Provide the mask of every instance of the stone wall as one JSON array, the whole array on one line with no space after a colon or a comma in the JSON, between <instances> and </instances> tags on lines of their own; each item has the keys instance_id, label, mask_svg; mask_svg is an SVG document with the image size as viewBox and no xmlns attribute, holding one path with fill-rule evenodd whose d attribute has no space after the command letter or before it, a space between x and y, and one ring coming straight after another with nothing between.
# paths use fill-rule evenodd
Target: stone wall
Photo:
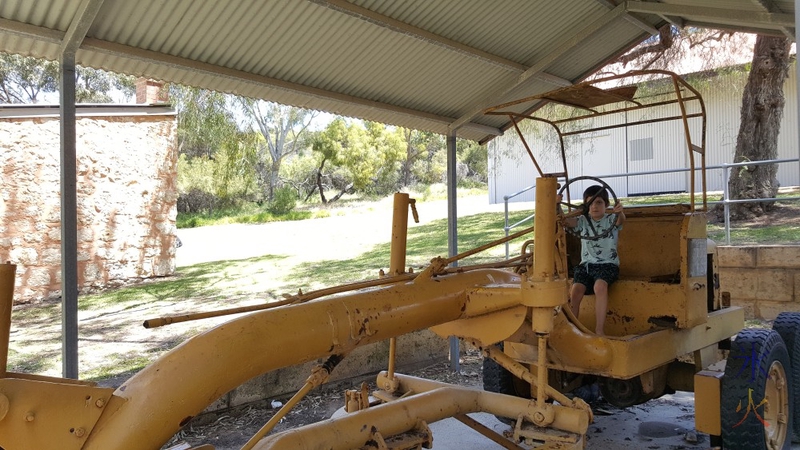
<instances>
[{"instance_id":1,"label":"stone wall","mask_svg":"<svg viewBox=\"0 0 800 450\"><path fill-rule=\"evenodd\" d=\"M78 110L77 135L78 283L81 289L119 284L129 280L173 274L175 268L175 228L177 189L176 115L167 108L159 108L160 114L147 113L149 107L134 107L135 114L85 117ZM60 296L61 270L60 152L59 117L49 116L0 117L0 171L3 180L0 195L0 261L18 264L15 301L23 302Z\"/></svg>"},{"instance_id":2,"label":"stone wall","mask_svg":"<svg viewBox=\"0 0 800 450\"><path fill-rule=\"evenodd\" d=\"M780 312L787 311L800 312L800 245L767 245L763 246L718 246L719 258L720 289L731 293L731 304L744 307L746 318L773 320Z\"/></svg>"}]
</instances>

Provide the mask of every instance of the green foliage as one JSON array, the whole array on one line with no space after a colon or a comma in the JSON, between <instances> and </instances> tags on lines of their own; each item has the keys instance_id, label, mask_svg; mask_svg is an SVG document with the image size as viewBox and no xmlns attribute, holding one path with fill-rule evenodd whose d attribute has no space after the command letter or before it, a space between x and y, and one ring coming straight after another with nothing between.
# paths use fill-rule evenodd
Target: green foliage
<instances>
[{"instance_id":1,"label":"green foliage","mask_svg":"<svg viewBox=\"0 0 800 450\"><path fill-rule=\"evenodd\" d=\"M467 176L472 182L485 183L488 181L488 151L486 145L480 145L474 141L460 140L457 143L457 152L460 161L466 165L468 169Z\"/></svg>"},{"instance_id":2,"label":"green foliage","mask_svg":"<svg viewBox=\"0 0 800 450\"><path fill-rule=\"evenodd\" d=\"M241 140L240 132L237 126L235 118L229 106L229 98L223 93L178 85L170 85L170 96L178 114L178 144L180 153L190 158L201 157L212 158L218 149L223 147L236 148Z\"/></svg>"},{"instance_id":3,"label":"green foliage","mask_svg":"<svg viewBox=\"0 0 800 450\"><path fill-rule=\"evenodd\" d=\"M180 153L179 166L179 210L185 212L210 211L218 207L228 208L257 199L258 192L255 168L256 163L256 143L259 138L257 134L241 132L238 127L230 106L231 99L222 93L181 86L171 86L170 90L178 113L178 140Z\"/></svg>"},{"instance_id":4,"label":"green foliage","mask_svg":"<svg viewBox=\"0 0 800 450\"><path fill-rule=\"evenodd\" d=\"M298 153L310 145L308 127L318 112L295 107L242 97L238 97L236 103L244 115L244 121L253 133L259 136L255 141L256 146L253 161L253 167L256 173L256 179L265 199L272 200L275 190L279 185L280 169L285 158Z\"/></svg>"},{"instance_id":5,"label":"green foliage","mask_svg":"<svg viewBox=\"0 0 800 450\"><path fill-rule=\"evenodd\" d=\"M287 185L291 186L298 192L301 199L305 199L305 197L312 193L316 186L316 175L320 162L319 163L320 156L315 153L301 153L292 158L288 159L281 167L280 173L281 179L285 186Z\"/></svg>"},{"instance_id":6,"label":"green foliage","mask_svg":"<svg viewBox=\"0 0 800 450\"><path fill-rule=\"evenodd\" d=\"M59 86L60 71L58 62L42 59L2 53L0 57L0 103L39 103L41 94L58 92ZM86 67L76 66L76 103L113 103L111 92L115 90L120 91L126 96L132 96L135 91L134 83L135 77L128 75L124 75Z\"/></svg>"},{"instance_id":7,"label":"green foliage","mask_svg":"<svg viewBox=\"0 0 800 450\"><path fill-rule=\"evenodd\" d=\"M384 195L396 190L399 178L398 167L405 148L405 142L401 129L390 128L378 123L353 121L348 123L344 119L338 118L331 122L326 129L314 137L312 149L320 157L320 170L324 170L328 176L340 169L346 185L351 185L355 190L371 195Z\"/></svg>"},{"instance_id":8,"label":"green foliage","mask_svg":"<svg viewBox=\"0 0 800 450\"><path fill-rule=\"evenodd\" d=\"M76 103L112 103L113 100L110 94L113 90L121 91L125 96L130 97L135 96L135 77L130 75L115 74L101 70L85 67L78 67L76 73Z\"/></svg>"},{"instance_id":9,"label":"green foliage","mask_svg":"<svg viewBox=\"0 0 800 450\"><path fill-rule=\"evenodd\" d=\"M57 62L10 54L0 53L0 103L37 103L41 94L46 93L57 92L59 80L58 76L59 70Z\"/></svg>"},{"instance_id":10,"label":"green foliage","mask_svg":"<svg viewBox=\"0 0 800 450\"><path fill-rule=\"evenodd\" d=\"M244 204L233 208L222 208L199 212L179 212L176 219L176 225L178 229L206 226L240 223L255 224L282 221L288 221L303 220L318 217L324 217L328 215L326 211L314 212L293 210L280 216L266 209L270 206L260 206L256 204Z\"/></svg>"},{"instance_id":11,"label":"green foliage","mask_svg":"<svg viewBox=\"0 0 800 450\"><path fill-rule=\"evenodd\" d=\"M282 187L275 190L272 200L268 204L268 211L276 215L284 215L289 213L295 209L297 201L297 195L296 191L288 187Z\"/></svg>"}]
</instances>

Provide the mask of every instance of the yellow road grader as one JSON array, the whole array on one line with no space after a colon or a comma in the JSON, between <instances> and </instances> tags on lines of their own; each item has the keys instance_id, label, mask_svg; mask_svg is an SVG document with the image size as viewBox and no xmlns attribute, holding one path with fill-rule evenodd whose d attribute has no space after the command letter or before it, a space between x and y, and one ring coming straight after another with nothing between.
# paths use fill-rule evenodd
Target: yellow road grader
<instances>
[{"instance_id":1,"label":"yellow road grader","mask_svg":"<svg viewBox=\"0 0 800 450\"><path fill-rule=\"evenodd\" d=\"M174 434L219 397L259 374L310 361L321 361L300 389L242 449L429 449L434 439L428 424L454 416L506 448L583 449L594 412L574 391L584 385L597 382L606 401L624 408L676 391L695 392L696 429L709 434L713 445L729 449L788 449L800 422L796 413L800 364L800 315L781 313L771 329L744 329L744 310L732 306L716 275L716 250L706 233L705 108L700 94L680 77L668 72L649 71L602 78L487 109L484 113L509 115L536 168L534 227L450 258L435 257L423 271L412 273L404 269L409 197L396 194L389 273L380 278L296 296L231 320L183 342L114 390L81 381L6 372L14 273L14 265L0 265L0 449L136 450L161 448ZM585 298L578 318L567 305L572 266L579 257L580 240L598 236L574 236L564 231L565 219L585 212L569 190L585 177L569 178L565 142L574 135L673 120L684 130L690 197L689 204L626 207L627 220L619 238L620 279L610 287L605 336L595 335L593 296ZM329 374L355 347L390 339L388 368L377 376L375 392L358 389L346 392L346 415L271 435L273 427L304 395L327 380ZM470 389L403 375L395 371L396 337L427 328L444 337L455 336L484 353L484 389ZM556 132L562 168L544 171L526 139L526 120L545 124ZM518 257L483 265L451 267L458 259L527 235ZM496 434L466 415L480 410L507 419L513 426L511 439ZM547 104L571 111L554 119L539 116ZM645 76L658 78L639 90L630 81ZM608 183L589 178L607 188L617 198ZM696 199L696 179L703 195Z\"/></svg>"}]
</instances>

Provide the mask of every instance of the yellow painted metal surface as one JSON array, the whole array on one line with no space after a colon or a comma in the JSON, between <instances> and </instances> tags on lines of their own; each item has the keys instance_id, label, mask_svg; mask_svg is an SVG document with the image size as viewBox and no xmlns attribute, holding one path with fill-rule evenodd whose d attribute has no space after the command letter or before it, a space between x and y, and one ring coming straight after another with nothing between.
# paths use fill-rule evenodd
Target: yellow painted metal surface
<instances>
[{"instance_id":1,"label":"yellow painted metal surface","mask_svg":"<svg viewBox=\"0 0 800 450\"><path fill-rule=\"evenodd\" d=\"M471 272L402 284L256 313L230 321L183 343L137 374L117 390L85 446L86 450L131 450L156 449L192 417L200 412L215 399L256 375L335 353L345 353L359 345L375 342L464 317L468 291L474 287L497 283L511 283L517 275L501 270L478 270ZM505 309L507 305L503 304L496 309ZM279 352L274 349L293 349Z\"/></svg>"},{"instance_id":2,"label":"yellow painted metal surface","mask_svg":"<svg viewBox=\"0 0 800 450\"><path fill-rule=\"evenodd\" d=\"M111 397L113 389L95 387L87 384L71 383L58 383L27 379L9 378L1 378L0 383L0 396L7 405L7 412L0 419L0 447L7 450L54 449L64 450L81 449Z\"/></svg>"},{"instance_id":3,"label":"yellow painted metal surface","mask_svg":"<svg viewBox=\"0 0 800 450\"><path fill-rule=\"evenodd\" d=\"M333 422L315 424L267 437L254 446L256 450L280 449L307 450L322 448L333 450L349 450L363 447L376 430L383 436L393 436L414 429L420 420L429 423L442 419L472 412L482 411L515 419L520 413L532 423L539 412L534 402L526 399L474 389L453 386L429 380L397 374L399 389L397 397L408 392L403 398L342 417ZM556 429L579 435L585 434L589 424L589 412L550 404L553 412L551 426ZM377 384L383 386L386 373L378 376Z\"/></svg>"},{"instance_id":4,"label":"yellow painted metal surface","mask_svg":"<svg viewBox=\"0 0 800 450\"><path fill-rule=\"evenodd\" d=\"M647 214L648 207L633 207L625 209L626 219L623 229L619 232L618 251L620 259L620 277L632 279L650 279L651 277L676 275L680 270L681 255L680 230L685 217L681 215L662 215L658 209L651 214Z\"/></svg>"},{"instance_id":5,"label":"yellow painted metal surface","mask_svg":"<svg viewBox=\"0 0 800 450\"><path fill-rule=\"evenodd\" d=\"M554 331L550 336L550 349L547 367L579 373L588 373L624 379L639 375L669 363L676 358L714 344L733 335L744 327L744 311L740 308L733 307L710 313L706 325L686 329L667 329L640 335L633 335L622 337L600 337L590 334L583 333L573 325L568 324L563 314L559 314ZM532 341L523 343L505 342L505 352L511 357L525 363L536 364L538 359L536 343Z\"/></svg>"},{"instance_id":6,"label":"yellow painted metal surface","mask_svg":"<svg viewBox=\"0 0 800 450\"><path fill-rule=\"evenodd\" d=\"M724 372L707 370L696 373L694 377L695 395L695 424L697 430L708 434L717 436L721 435L721 379Z\"/></svg>"},{"instance_id":7,"label":"yellow painted metal surface","mask_svg":"<svg viewBox=\"0 0 800 450\"><path fill-rule=\"evenodd\" d=\"M13 296L15 281L16 265L10 264L0 264L0 377L5 376L7 369L7 364L10 334L11 314L13 303Z\"/></svg>"}]
</instances>

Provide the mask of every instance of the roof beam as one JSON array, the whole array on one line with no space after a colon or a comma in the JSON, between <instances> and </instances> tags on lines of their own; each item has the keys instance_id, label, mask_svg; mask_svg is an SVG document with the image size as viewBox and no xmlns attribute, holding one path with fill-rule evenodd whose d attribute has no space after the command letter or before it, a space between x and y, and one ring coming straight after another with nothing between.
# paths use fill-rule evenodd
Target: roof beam
<instances>
[{"instance_id":1,"label":"roof beam","mask_svg":"<svg viewBox=\"0 0 800 450\"><path fill-rule=\"evenodd\" d=\"M314 97L399 113L439 123L448 128L454 118L425 113L420 111L331 92L303 85L209 64L92 38L85 38L79 48L82 50L91 51L110 56L127 58L181 70L193 71L198 73L232 79L253 85L291 91ZM0 18L0 27L4 32L9 31L18 36L54 44L61 44L66 33L45 28ZM471 122L464 127L489 135L498 136L504 133L498 128ZM552 76L542 75L552 83L571 86L571 82Z\"/></svg>"},{"instance_id":2,"label":"roof beam","mask_svg":"<svg viewBox=\"0 0 800 450\"><path fill-rule=\"evenodd\" d=\"M751 29L777 29L794 26L794 16L790 14L749 11L708 7L701 7L682 5L670 5L657 3L628 0L623 4L628 12L634 12L659 15L677 16L689 21L707 22L712 24L749 27Z\"/></svg>"},{"instance_id":3,"label":"roof beam","mask_svg":"<svg viewBox=\"0 0 800 450\"><path fill-rule=\"evenodd\" d=\"M53 44L60 44L62 41L65 34L66 33L48 28L39 27L25 23L9 20L4 18L0 18L0 29L5 33L7 32L16 36L40 41Z\"/></svg>"},{"instance_id":4,"label":"roof beam","mask_svg":"<svg viewBox=\"0 0 800 450\"><path fill-rule=\"evenodd\" d=\"M780 13L782 12L775 4L773 0L752 0L755 4L759 6L769 13ZM781 27L779 28L789 39L794 40L796 39L795 35L795 31L791 28L787 27Z\"/></svg>"},{"instance_id":5,"label":"roof beam","mask_svg":"<svg viewBox=\"0 0 800 450\"><path fill-rule=\"evenodd\" d=\"M471 108L467 113L451 123L450 128L454 130L459 128L470 122L473 118L482 113L483 109L495 103L512 90L526 83L537 74L543 72L550 64L601 29L622 16L626 13L624 3L609 11L581 30L566 39L552 51L539 60L536 64L521 74L512 82L493 92Z\"/></svg>"},{"instance_id":6,"label":"roof beam","mask_svg":"<svg viewBox=\"0 0 800 450\"><path fill-rule=\"evenodd\" d=\"M84 0L78 8L76 15L62 39L59 51L59 55L74 55L85 37L88 30L95 18L105 0Z\"/></svg>"},{"instance_id":7,"label":"roof beam","mask_svg":"<svg viewBox=\"0 0 800 450\"><path fill-rule=\"evenodd\" d=\"M92 38L86 38L81 46L81 50L91 51L111 56L126 58L161 66L198 73L204 75L226 78L247 84L295 92L305 95L365 107L394 112L443 124L448 125L452 122L453 118L427 113L411 109L338 93L264 76L165 54L119 44ZM469 128L487 134L498 136L504 134L497 128L480 124L471 123L466 125Z\"/></svg>"},{"instance_id":8,"label":"roof beam","mask_svg":"<svg viewBox=\"0 0 800 450\"><path fill-rule=\"evenodd\" d=\"M490 64L518 73L522 73L528 70L527 66L444 37L349 2L345 0L307 0L316 4L373 24L421 41L453 51L474 59L478 59ZM571 81L550 74L542 73L540 79L543 81L561 86L572 85Z\"/></svg>"},{"instance_id":9,"label":"roof beam","mask_svg":"<svg viewBox=\"0 0 800 450\"><path fill-rule=\"evenodd\" d=\"M641 20L636 17L629 14L622 16L625 20L638 27L652 36L659 34L658 30L649 24ZM602 5L608 9L612 9L619 6L609 0L596 0L594 1Z\"/></svg>"}]
</instances>

